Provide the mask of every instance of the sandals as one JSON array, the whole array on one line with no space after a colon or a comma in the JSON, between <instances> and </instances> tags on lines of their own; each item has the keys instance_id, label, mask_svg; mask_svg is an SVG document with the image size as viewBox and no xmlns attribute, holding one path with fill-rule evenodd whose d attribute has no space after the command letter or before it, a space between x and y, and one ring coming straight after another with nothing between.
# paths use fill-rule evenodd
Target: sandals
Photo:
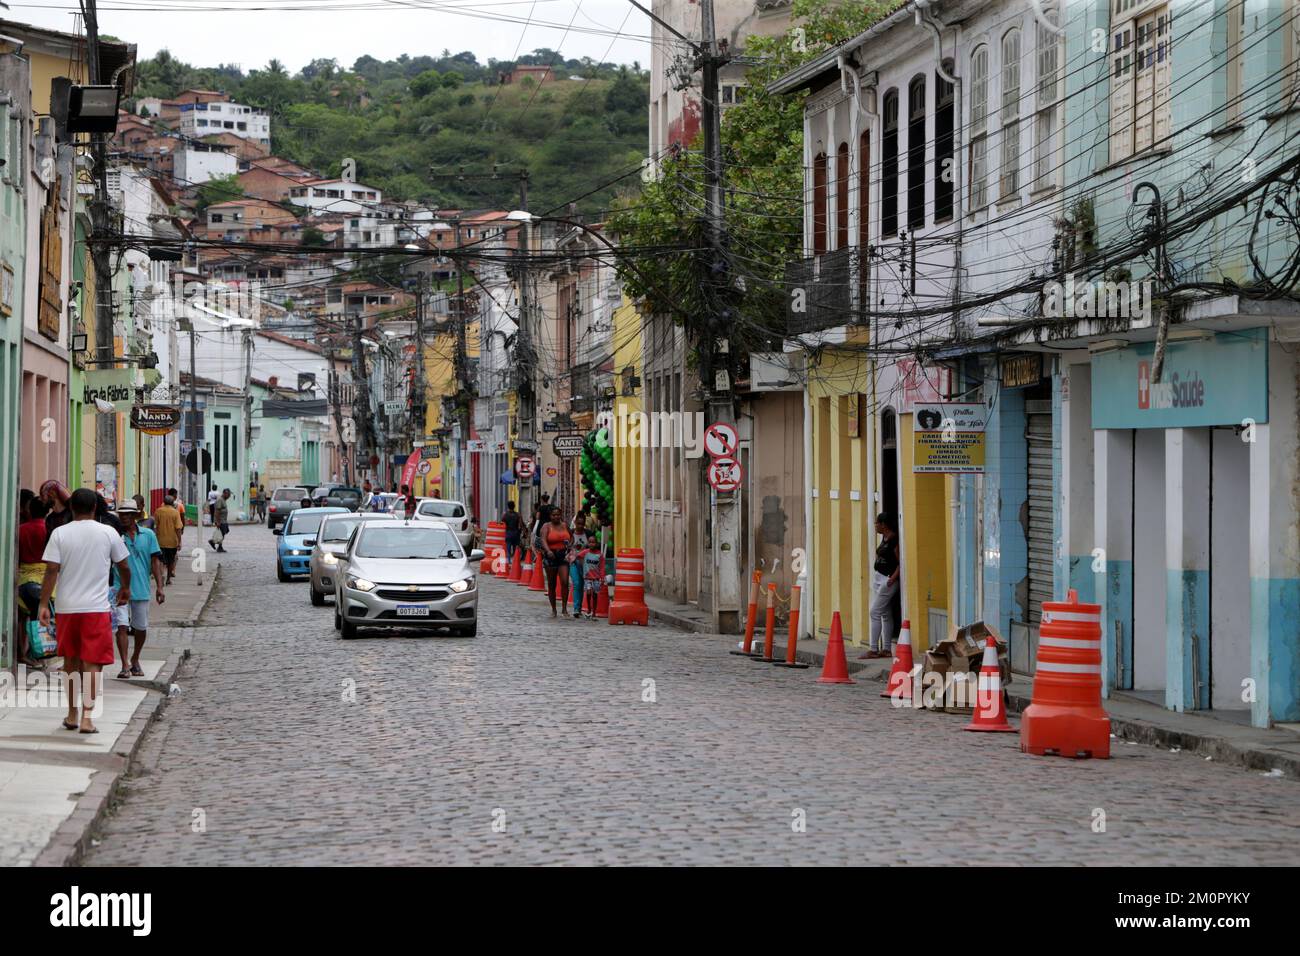
<instances>
[{"instance_id":1,"label":"sandals","mask_svg":"<svg viewBox=\"0 0 1300 956\"><path fill-rule=\"evenodd\" d=\"M70 731L79 731L79 724L75 722L70 723L66 720L61 722L63 729Z\"/></svg>"},{"instance_id":2,"label":"sandals","mask_svg":"<svg viewBox=\"0 0 1300 956\"><path fill-rule=\"evenodd\" d=\"M84 729L79 729L79 733L84 734L98 734L100 729L96 728L92 728L88 730L83 728Z\"/></svg>"},{"instance_id":3,"label":"sandals","mask_svg":"<svg viewBox=\"0 0 1300 956\"><path fill-rule=\"evenodd\" d=\"M116 675L117 679L129 679L132 675L131 670L124 668Z\"/></svg>"},{"instance_id":4,"label":"sandals","mask_svg":"<svg viewBox=\"0 0 1300 956\"><path fill-rule=\"evenodd\" d=\"M133 676L145 676L143 671L138 664L133 664L130 669L130 674Z\"/></svg>"}]
</instances>

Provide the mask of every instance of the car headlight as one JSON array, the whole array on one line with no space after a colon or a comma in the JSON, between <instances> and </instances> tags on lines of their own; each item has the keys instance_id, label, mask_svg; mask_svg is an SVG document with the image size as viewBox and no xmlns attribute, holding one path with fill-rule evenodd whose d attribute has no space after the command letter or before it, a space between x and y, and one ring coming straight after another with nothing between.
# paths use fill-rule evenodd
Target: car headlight
<instances>
[{"instance_id":1,"label":"car headlight","mask_svg":"<svg viewBox=\"0 0 1300 956\"><path fill-rule=\"evenodd\" d=\"M347 581L347 586L354 589L368 592L373 590L377 585L373 582L353 576L348 576Z\"/></svg>"},{"instance_id":2,"label":"car headlight","mask_svg":"<svg viewBox=\"0 0 1300 956\"><path fill-rule=\"evenodd\" d=\"M337 556L330 552L325 552L322 556L322 562L326 565L336 565L338 562Z\"/></svg>"},{"instance_id":3,"label":"car headlight","mask_svg":"<svg viewBox=\"0 0 1300 956\"><path fill-rule=\"evenodd\" d=\"M449 587L452 592L460 593L468 590L474 586L475 579L472 577L471 577L451 583Z\"/></svg>"}]
</instances>

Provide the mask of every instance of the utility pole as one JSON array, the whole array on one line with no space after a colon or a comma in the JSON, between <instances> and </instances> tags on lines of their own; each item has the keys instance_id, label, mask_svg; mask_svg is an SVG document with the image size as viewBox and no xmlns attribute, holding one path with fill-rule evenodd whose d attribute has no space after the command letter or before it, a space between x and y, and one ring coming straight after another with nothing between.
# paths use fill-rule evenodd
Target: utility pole
<instances>
[{"instance_id":1,"label":"utility pole","mask_svg":"<svg viewBox=\"0 0 1300 956\"><path fill-rule=\"evenodd\" d=\"M354 430L354 441L344 469L343 480L351 486L357 464L357 459L369 446L369 395L365 384L366 380L365 361L360 312L353 312L350 317L352 340L352 418ZM359 416L357 406L361 401L365 401L365 416Z\"/></svg>"},{"instance_id":2,"label":"utility pole","mask_svg":"<svg viewBox=\"0 0 1300 956\"><path fill-rule=\"evenodd\" d=\"M518 276L519 290L519 324L516 353L525 363L517 378L517 402L520 438L531 448L536 470L540 450L537 423L537 405L534 375L536 365L533 361L528 259L531 245L531 223L525 219L520 225L522 242L520 251ZM518 508L521 515L531 516L534 503L534 491L531 477L526 485L518 485ZM528 171L522 169L520 176L520 210L528 213Z\"/></svg>"},{"instance_id":3,"label":"utility pole","mask_svg":"<svg viewBox=\"0 0 1300 956\"><path fill-rule=\"evenodd\" d=\"M196 517L201 524L202 507L198 491L198 476L202 469L203 453L202 449L201 432L198 426L197 415L196 348L196 330L191 317L190 324L190 431L191 448L195 456L195 467L190 477L189 501L194 502L198 509ZM206 497L206 486L204 492Z\"/></svg>"},{"instance_id":4,"label":"utility pole","mask_svg":"<svg viewBox=\"0 0 1300 956\"><path fill-rule=\"evenodd\" d=\"M706 184L705 213L711 259L708 272L716 314L710 317L698 346L701 352L700 366L710 398L710 423L723 423L735 427L736 419L730 372L729 350L732 320L725 292L730 281L726 252L726 230L722 199L723 164L720 131L721 122L719 68L728 58L720 53L715 31L713 0L701 0L702 122ZM710 487L711 533L711 598L714 629L722 634L740 632L740 494L717 492Z\"/></svg>"},{"instance_id":5,"label":"utility pole","mask_svg":"<svg viewBox=\"0 0 1300 956\"><path fill-rule=\"evenodd\" d=\"M108 240L112 233L112 215L107 183L107 154L104 133L92 133L91 148L95 166L95 194L90 204L92 236L96 241L91 245L91 255L95 276L95 354L98 368L112 368L117 364L110 361L114 356L112 273ZM112 465L116 483L120 483L122 476L117 474L117 412L96 414L96 465ZM87 45L87 64L89 83L96 84L102 83L100 47L97 19L96 0L85 0L83 6Z\"/></svg>"}]
</instances>

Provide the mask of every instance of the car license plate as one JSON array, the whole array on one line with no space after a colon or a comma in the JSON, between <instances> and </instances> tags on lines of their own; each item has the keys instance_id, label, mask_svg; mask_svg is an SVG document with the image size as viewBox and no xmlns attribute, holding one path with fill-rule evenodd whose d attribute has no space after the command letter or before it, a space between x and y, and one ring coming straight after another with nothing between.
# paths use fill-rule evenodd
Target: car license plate
<instances>
[{"instance_id":1,"label":"car license plate","mask_svg":"<svg viewBox=\"0 0 1300 956\"><path fill-rule=\"evenodd\" d=\"M399 617L427 617L429 614L429 607L425 605L398 605L396 610Z\"/></svg>"}]
</instances>

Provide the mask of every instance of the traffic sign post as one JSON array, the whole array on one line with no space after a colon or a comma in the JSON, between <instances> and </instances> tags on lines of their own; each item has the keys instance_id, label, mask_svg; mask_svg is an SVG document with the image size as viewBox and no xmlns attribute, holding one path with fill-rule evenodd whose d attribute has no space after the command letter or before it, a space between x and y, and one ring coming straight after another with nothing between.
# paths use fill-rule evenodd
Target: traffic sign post
<instances>
[{"instance_id":1,"label":"traffic sign post","mask_svg":"<svg viewBox=\"0 0 1300 956\"><path fill-rule=\"evenodd\" d=\"M525 479L533 477L535 467L535 460L530 456L518 456L515 462L515 472L517 477Z\"/></svg>"},{"instance_id":2,"label":"traffic sign post","mask_svg":"<svg viewBox=\"0 0 1300 956\"><path fill-rule=\"evenodd\" d=\"M738 434L735 426L728 423L718 422L709 426L706 430L704 438L705 451L713 458L732 457L737 453L739 443Z\"/></svg>"}]
</instances>

